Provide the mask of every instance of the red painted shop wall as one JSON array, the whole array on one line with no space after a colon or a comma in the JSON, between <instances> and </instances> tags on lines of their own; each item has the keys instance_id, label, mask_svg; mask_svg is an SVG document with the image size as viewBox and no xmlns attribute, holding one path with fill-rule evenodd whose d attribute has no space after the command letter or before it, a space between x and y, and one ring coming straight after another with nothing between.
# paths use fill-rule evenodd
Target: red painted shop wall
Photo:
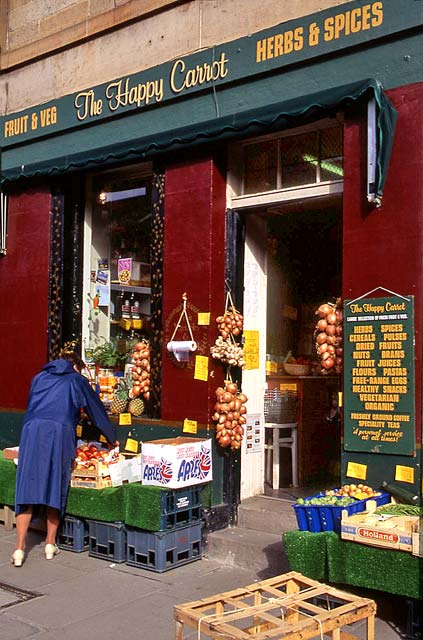
<instances>
[{"instance_id":1,"label":"red painted shop wall","mask_svg":"<svg viewBox=\"0 0 423 640\"><path fill-rule=\"evenodd\" d=\"M366 204L366 124L364 118L349 118L345 124L345 171L343 223L343 299L352 299L380 286L402 295L414 295L415 333L415 371L416 429L417 441L421 442L422 334L423 217L423 82L388 91L387 95L399 113L392 154L383 196L383 205L378 209ZM373 295L390 295L377 292Z\"/></svg>"},{"instance_id":2,"label":"red painted shop wall","mask_svg":"<svg viewBox=\"0 0 423 640\"><path fill-rule=\"evenodd\" d=\"M166 171L165 194L164 282L163 301L163 356L162 379L162 420L182 421L186 418L194 420L203 425L207 423L211 409L208 398L213 398L214 389L224 380L222 367L214 367L209 351L217 336L214 317L223 313L225 298L225 179L212 158L205 158L169 167ZM172 336L182 311L182 294L187 293L187 311L194 338L198 346L197 350L189 355L189 363L178 363L165 347ZM209 371L215 372L207 381L194 379L195 358L198 354L209 358ZM180 328L173 340L190 340L187 324L183 318ZM210 326L198 325L198 312L210 313Z\"/></svg>"},{"instance_id":3,"label":"red painted shop wall","mask_svg":"<svg viewBox=\"0 0 423 640\"><path fill-rule=\"evenodd\" d=\"M1 302L0 321L1 362L0 371L0 408L25 409L28 397L30 382L33 376L45 362L47 357L47 332L49 263L50 239L50 193L35 190L18 193L14 193L9 196L7 250L7 255L0 259L0 298Z\"/></svg>"}]
</instances>

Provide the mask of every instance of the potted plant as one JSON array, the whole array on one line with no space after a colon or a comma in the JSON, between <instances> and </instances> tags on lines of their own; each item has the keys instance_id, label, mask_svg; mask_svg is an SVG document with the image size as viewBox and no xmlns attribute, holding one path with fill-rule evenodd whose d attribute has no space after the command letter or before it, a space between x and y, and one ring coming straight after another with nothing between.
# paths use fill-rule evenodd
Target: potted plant
<instances>
[{"instance_id":1,"label":"potted plant","mask_svg":"<svg viewBox=\"0 0 423 640\"><path fill-rule=\"evenodd\" d=\"M105 342L93 348L93 358L95 365L102 369L113 369L111 370L121 369L125 363L128 355L127 351L121 351L118 347L116 342L112 341L105 341Z\"/></svg>"}]
</instances>

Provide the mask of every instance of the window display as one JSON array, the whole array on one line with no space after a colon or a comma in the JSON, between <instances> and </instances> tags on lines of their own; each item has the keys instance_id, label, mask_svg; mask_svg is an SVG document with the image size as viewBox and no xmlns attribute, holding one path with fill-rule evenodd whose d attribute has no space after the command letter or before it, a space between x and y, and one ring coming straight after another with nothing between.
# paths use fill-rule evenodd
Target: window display
<instances>
[{"instance_id":1,"label":"window display","mask_svg":"<svg viewBox=\"0 0 423 640\"><path fill-rule=\"evenodd\" d=\"M148 345L150 326L151 304L151 265L150 261L151 239L151 177L138 168L136 170L111 172L95 176L92 180L85 222L85 253L84 322L83 335L85 359L92 364L102 399L108 405L114 399L118 375L129 375L133 362L133 350L136 344L142 343Z\"/></svg>"}]
</instances>

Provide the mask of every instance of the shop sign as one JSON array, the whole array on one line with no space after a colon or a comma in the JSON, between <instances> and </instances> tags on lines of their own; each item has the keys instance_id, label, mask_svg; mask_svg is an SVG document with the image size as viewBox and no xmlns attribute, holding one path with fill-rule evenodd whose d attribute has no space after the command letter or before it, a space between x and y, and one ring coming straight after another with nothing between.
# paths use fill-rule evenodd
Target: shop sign
<instances>
[{"instance_id":1,"label":"shop sign","mask_svg":"<svg viewBox=\"0 0 423 640\"><path fill-rule=\"evenodd\" d=\"M154 107L200 92L208 91L213 93L217 115L220 111L217 89L224 86L330 54L335 54L353 46L362 45L422 25L422 8L416 0L402 0L402 10L398 13L398 0L355 0L348 3L283 23L248 36L161 64L137 73L118 78L103 84L86 88L75 93L29 109L5 116L0 119L0 145L3 149L18 144L32 141L38 138Z\"/></svg>"},{"instance_id":2,"label":"shop sign","mask_svg":"<svg viewBox=\"0 0 423 640\"><path fill-rule=\"evenodd\" d=\"M354 301L346 301L344 307L345 332L344 347L344 450L351 451L415 456L415 393L414 370L414 297L395 296L383 298L361 298Z\"/></svg>"}]
</instances>

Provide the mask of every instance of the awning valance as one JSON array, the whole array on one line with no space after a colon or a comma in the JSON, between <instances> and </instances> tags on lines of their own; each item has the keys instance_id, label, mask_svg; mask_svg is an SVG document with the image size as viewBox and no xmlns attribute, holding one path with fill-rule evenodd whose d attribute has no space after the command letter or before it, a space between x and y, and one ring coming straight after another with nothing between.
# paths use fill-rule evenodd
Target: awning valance
<instances>
[{"instance_id":1,"label":"awning valance","mask_svg":"<svg viewBox=\"0 0 423 640\"><path fill-rule=\"evenodd\" d=\"M396 111L386 96L379 81L371 78L361 81L326 89L318 92L270 104L264 107L242 111L219 117L214 117L185 126L171 128L169 118L165 120L168 124L152 133L138 134L145 129L142 118L144 113L114 119L114 121L59 135L3 151L2 166L2 182L13 181L19 178L62 173L73 170L96 167L108 164L146 158L158 152L167 152L211 142L227 141L291 127L332 115L340 111L345 111L360 101L364 103L374 100L376 104L375 119L376 134L375 157L375 179L372 188L374 197L381 198L390 158L397 115ZM31 154L32 145L43 145L43 153ZM75 143L78 136L84 136L85 145ZM160 123L160 109L156 109L156 116ZM190 110L190 101L186 100L185 108ZM114 140L113 144L103 144L108 140ZM127 121L127 126L122 126L123 121ZM30 161L38 156L38 161Z\"/></svg>"}]
</instances>

